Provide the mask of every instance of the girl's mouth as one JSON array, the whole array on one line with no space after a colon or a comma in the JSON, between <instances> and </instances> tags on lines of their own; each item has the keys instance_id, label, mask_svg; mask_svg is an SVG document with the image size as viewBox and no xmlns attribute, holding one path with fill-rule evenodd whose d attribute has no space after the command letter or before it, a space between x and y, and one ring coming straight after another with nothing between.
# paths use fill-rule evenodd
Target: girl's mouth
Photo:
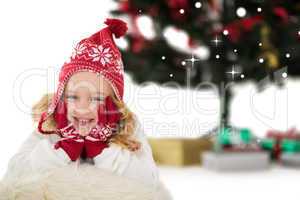
<instances>
[{"instance_id":1,"label":"girl's mouth","mask_svg":"<svg viewBox=\"0 0 300 200\"><path fill-rule=\"evenodd\" d=\"M73 117L75 121L77 125L78 123L78 126L84 126L88 125L88 124L93 122L95 120L92 118L78 118L73 116Z\"/></svg>"}]
</instances>

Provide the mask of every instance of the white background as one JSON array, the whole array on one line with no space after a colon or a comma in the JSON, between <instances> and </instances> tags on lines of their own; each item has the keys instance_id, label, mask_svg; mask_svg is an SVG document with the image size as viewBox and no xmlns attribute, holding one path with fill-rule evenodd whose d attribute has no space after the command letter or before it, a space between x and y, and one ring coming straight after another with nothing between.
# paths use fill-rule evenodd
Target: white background
<instances>
[{"instance_id":1,"label":"white background","mask_svg":"<svg viewBox=\"0 0 300 200\"><path fill-rule=\"evenodd\" d=\"M31 107L44 93L53 92L56 85L57 73L63 63L70 55L73 46L81 39L88 36L103 27L103 22L108 15L108 10L114 8L114 3L108 0L86 1L36 1L32 0L22 1L13 0L0 3L0 59L2 72L1 81L1 124L0 155L1 159L0 168L0 176L4 174L9 159L35 127L33 126L30 114ZM154 84L145 86L136 86L131 82L130 77L126 76L126 82L125 99L129 107L142 119L147 135L154 137L178 136L183 137L195 137L203 134L218 124L219 111L219 100L213 90L199 92L184 90L175 90L162 88ZM217 199L224 198L237 199L272 198L270 199L296 198L296 186L299 180L299 171L276 168L266 172L250 174L218 174L198 168L179 169L161 167L161 177L176 199L198 199L202 198ZM290 127L299 125L299 114L299 81L289 79L286 88L279 89L271 85L262 93L258 93L252 83L247 83L234 87L235 97L232 103L232 115L231 120L234 125L241 127L249 127L257 136L263 136L268 129L273 129L285 130Z\"/></svg>"}]
</instances>

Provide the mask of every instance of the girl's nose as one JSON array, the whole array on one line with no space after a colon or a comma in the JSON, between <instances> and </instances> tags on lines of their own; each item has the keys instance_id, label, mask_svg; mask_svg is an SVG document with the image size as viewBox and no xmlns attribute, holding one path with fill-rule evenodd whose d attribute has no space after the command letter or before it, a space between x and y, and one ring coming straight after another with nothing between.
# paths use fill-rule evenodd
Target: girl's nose
<instances>
[{"instance_id":1,"label":"girl's nose","mask_svg":"<svg viewBox=\"0 0 300 200\"><path fill-rule=\"evenodd\" d=\"M90 109L90 103L89 99L88 99L83 98L79 100L76 106L76 111L82 113L80 114L87 113L88 113Z\"/></svg>"}]
</instances>

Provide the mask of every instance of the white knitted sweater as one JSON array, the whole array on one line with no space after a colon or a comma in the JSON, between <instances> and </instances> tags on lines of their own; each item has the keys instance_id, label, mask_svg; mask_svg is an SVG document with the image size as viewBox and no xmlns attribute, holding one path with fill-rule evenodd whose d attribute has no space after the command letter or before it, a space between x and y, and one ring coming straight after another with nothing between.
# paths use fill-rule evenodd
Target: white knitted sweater
<instances>
[{"instance_id":1,"label":"white knitted sweater","mask_svg":"<svg viewBox=\"0 0 300 200\"><path fill-rule=\"evenodd\" d=\"M40 173L44 173L54 168L57 168L69 165L79 165L83 163L88 163L100 170L102 169L109 170L116 174L130 178L141 182L145 184L156 186L159 181L159 175L158 170L153 159L151 148L147 140L140 122L137 119L137 125L134 134L137 140L142 144L141 149L136 152L132 152L115 144L110 145L109 147L103 150L101 154L92 159L82 160L84 159L79 159L73 163L63 149L54 149L54 145L60 138L57 134L45 135L41 134L35 129L24 142L15 155L10 160L7 169L2 181L22 178L22 176L32 173L36 175Z\"/></svg>"}]
</instances>

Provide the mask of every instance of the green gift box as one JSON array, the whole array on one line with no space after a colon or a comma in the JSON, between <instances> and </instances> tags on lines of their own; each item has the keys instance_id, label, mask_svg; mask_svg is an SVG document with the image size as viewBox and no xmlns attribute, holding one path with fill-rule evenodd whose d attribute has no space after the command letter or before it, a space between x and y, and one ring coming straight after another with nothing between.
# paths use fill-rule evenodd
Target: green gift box
<instances>
[{"instance_id":1,"label":"green gift box","mask_svg":"<svg viewBox=\"0 0 300 200\"><path fill-rule=\"evenodd\" d=\"M265 140L264 138L261 142L261 147L264 149L269 150L273 150L276 144L276 143L275 139L270 138L266 138Z\"/></svg>"},{"instance_id":2,"label":"green gift box","mask_svg":"<svg viewBox=\"0 0 300 200\"><path fill-rule=\"evenodd\" d=\"M246 149L250 147L250 144L252 144L255 138L252 134L250 130L246 128L240 129L236 129L224 128L220 130L216 136L216 139L214 145L214 150L217 152L221 152L229 147L242 147L243 149L246 148Z\"/></svg>"},{"instance_id":3,"label":"green gift box","mask_svg":"<svg viewBox=\"0 0 300 200\"><path fill-rule=\"evenodd\" d=\"M300 141L289 139L283 139L281 142L281 148L283 152L289 153L293 153L300 152Z\"/></svg>"}]
</instances>

